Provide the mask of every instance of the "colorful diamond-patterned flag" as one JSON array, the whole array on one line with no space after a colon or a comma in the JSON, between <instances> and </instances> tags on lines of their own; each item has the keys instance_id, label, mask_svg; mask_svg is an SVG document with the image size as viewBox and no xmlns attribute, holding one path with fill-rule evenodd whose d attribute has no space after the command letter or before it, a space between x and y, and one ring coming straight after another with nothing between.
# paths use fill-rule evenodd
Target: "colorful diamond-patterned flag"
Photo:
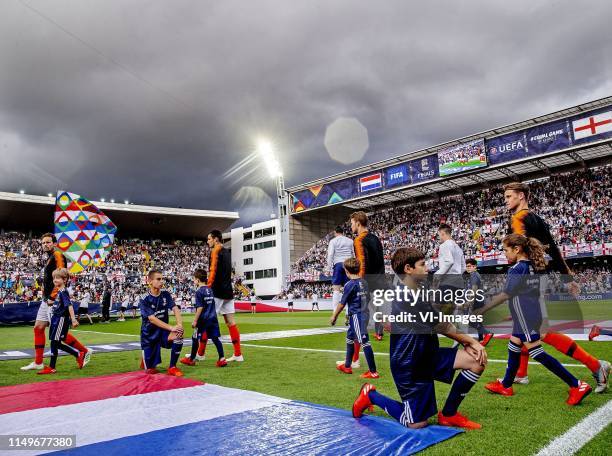
<instances>
[{"instance_id":1,"label":"colorful diamond-patterned flag","mask_svg":"<svg viewBox=\"0 0 612 456\"><path fill-rule=\"evenodd\" d=\"M71 273L77 274L91 267L99 267L104 265L104 259L111 250L117 228L107 216L92 203L78 195L64 191L58 191L56 199L56 206L54 220L58 248L63 252L67 259L69 268Z\"/></svg>"}]
</instances>

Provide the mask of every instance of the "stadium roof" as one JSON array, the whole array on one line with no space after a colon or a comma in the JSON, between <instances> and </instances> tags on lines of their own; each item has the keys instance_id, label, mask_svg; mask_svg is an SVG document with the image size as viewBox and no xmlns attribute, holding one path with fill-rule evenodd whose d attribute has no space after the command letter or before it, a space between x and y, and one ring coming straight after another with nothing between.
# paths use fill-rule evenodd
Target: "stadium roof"
<instances>
[{"instance_id":1,"label":"stadium roof","mask_svg":"<svg viewBox=\"0 0 612 456\"><path fill-rule=\"evenodd\" d=\"M605 139L600 141L577 146L535 157L530 157L474 170L445 177L441 177L393 189L331 205L307 209L290 215L297 216L309 212L339 205L354 209L361 209L450 192L462 193L464 188L485 185L497 181L510 180L520 180L526 176L535 178L538 174L545 176L556 168L561 170L569 165L578 165L583 167L609 163L612 158L612 139ZM434 154L445 148L483 138L488 139L588 111L612 105L612 96L603 98L523 121L481 132L381 161L366 165L327 177L288 188L288 192L292 193L312 187L359 175L410 160Z\"/></svg>"},{"instance_id":2,"label":"stadium roof","mask_svg":"<svg viewBox=\"0 0 612 456\"><path fill-rule=\"evenodd\" d=\"M140 236L148 238L179 239L205 238L209 231L213 229L225 230L239 218L239 213L233 212L161 207L91 201L99 208L118 226L118 236ZM11 230L43 232L53 230L53 217L55 206L55 197L0 192L0 229Z\"/></svg>"}]
</instances>

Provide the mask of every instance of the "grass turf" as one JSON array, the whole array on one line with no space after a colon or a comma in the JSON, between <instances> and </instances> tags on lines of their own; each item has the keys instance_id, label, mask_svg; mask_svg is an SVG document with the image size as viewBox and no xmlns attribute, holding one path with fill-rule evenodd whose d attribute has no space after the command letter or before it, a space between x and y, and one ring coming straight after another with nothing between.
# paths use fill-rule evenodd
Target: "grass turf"
<instances>
[{"instance_id":1,"label":"grass turf","mask_svg":"<svg viewBox=\"0 0 612 456\"><path fill-rule=\"evenodd\" d=\"M588 396L583 405L571 408L564 404L568 388L563 383L539 365L530 365L530 386L515 386L516 396L507 398L490 394L483 387L484 383L503 375L505 363L491 361L480 381L462 404L461 410L471 418L483 424L483 430L469 432L427 450L423 454L431 455L444 454L532 454L610 399L610 394ZM364 367L352 375L344 375L335 370L335 361L343 358L344 333L246 342L243 349L246 362L221 369L214 367L216 352L211 344L207 349L208 359L194 367L181 366L186 376L225 386L251 390L283 397L349 409L363 381L357 374L363 372ZM237 314L236 318L242 333L318 327L328 325L329 312L285 314ZM63 357L58 360L58 373L52 379L83 377L135 370L139 365L140 351L96 354L86 369L78 370L71 358ZM83 325L74 334L86 344L131 341L138 340L139 320L107 324ZM388 337L382 342L372 341L381 378L373 382L382 393L398 398L389 370ZM0 361L0 386L50 380L49 376L39 376L32 372L22 372L18 369L25 361ZM0 328L0 349L15 349L29 347L32 342L32 327ZM583 448L581 455L606 454L612 431L609 427ZM608 342L579 342L583 347L599 358L612 359L612 344ZM488 347L489 359L503 361L507 357L505 340L494 340ZM575 375L594 384L589 371L582 366L567 368ZM438 403L441 408L449 389L449 385L436 383ZM574 360L558 353L549 346L548 351L565 363L578 364ZM169 355L166 350L162 356L166 363ZM225 345L226 353L231 353L231 345ZM222 332L227 333L227 328L221 323ZM377 410L376 415L385 416L384 412ZM191 317L185 316L186 327Z\"/></svg>"}]
</instances>

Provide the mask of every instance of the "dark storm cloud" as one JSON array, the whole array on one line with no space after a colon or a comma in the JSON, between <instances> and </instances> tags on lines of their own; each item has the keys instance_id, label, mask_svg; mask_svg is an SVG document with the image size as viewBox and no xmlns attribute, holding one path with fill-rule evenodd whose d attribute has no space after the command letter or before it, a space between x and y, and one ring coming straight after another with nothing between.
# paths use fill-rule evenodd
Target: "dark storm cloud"
<instances>
[{"instance_id":1,"label":"dark storm cloud","mask_svg":"<svg viewBox=\"0 0 612 456\"><path fill-rule=\"evenodd\" d=\"M235 184L221 176L253 150L256 137L267 134L277 146L288 186L348 169L330 159L323 144L326 127L340 116L355 117L369 130L370 150L358 165L387 158L425 146L612 94L612 36L608 21L612 11L608 1L590 2L588 9L578 2L421 2L303 2L267 1L249 2L53 1L4 1L0 18L0 190L46 193L63 187L93 198L127 198L138 203L228 210L249 207L248 224L257 219L257 201L242 201L241 187L260 185L273 196L273 187L259 170ZM269 203L262 204L260 219L269 217ZM38 9L48 20L26 7Z\"/></svg>"}]
</instances>

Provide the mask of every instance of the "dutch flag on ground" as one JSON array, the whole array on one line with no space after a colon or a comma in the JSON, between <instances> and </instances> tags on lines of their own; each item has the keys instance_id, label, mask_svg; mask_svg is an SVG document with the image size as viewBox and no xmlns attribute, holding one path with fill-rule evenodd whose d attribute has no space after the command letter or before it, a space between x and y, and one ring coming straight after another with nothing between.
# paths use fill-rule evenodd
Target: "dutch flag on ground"
<instances>
[{"instance_id":1,"label":"dutch flag on ground","mask_svg":"<svg viewBox=\"0 0 612 456\"><path fill-rule=\"evenodd\" d=\"M382 188L382 173L378 173L363 177L359 179L360 188L360 192L364 192L369 191L376 189Z\"/></svg>"},{"instance_id":2,"label":"dutch flag on ground","mask_svg":"<svg viewBox=\"0 0 612 456\"><path fill-rule=\"evenodd\" d=\"M0 428L3 434L24 435L76 435L76 447L59 453L94 455L172 455L305 454L355 454L366 455L411 454L458 434L459 430L434 426L420 430L409 430L392 420L371 416L355 420L349 411L290 400L264 394L202 383L191 379L133 372L88 378L19 385L0 388ZM49 451L22 451L18 455L45 453Z\"/></svg>"}]
</instances>

